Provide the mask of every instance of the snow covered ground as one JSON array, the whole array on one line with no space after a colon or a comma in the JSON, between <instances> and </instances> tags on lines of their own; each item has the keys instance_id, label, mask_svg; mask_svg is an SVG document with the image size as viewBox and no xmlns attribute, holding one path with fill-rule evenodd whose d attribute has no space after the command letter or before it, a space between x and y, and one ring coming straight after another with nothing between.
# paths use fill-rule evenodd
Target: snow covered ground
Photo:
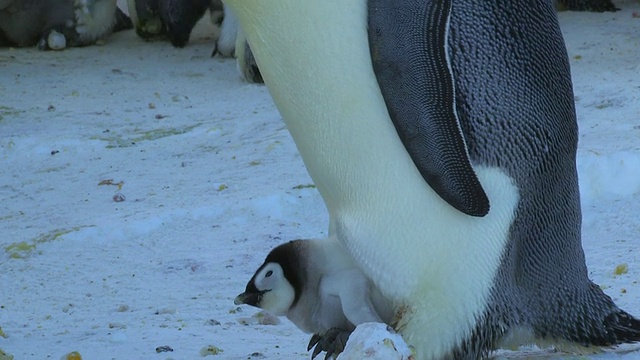
<instances>
[{"instance_id":1,"label":"snow covered ground","mask_svg":"<svg viewBox=\"0 0 640 360\"><path fill-rule=\"evenodd\" d=\"M207 25L202 23L185 49L174 49L166 42L143 43L132 31L115 34L102 46L69 49L62 52L40 52L33 49L0 49L0 336L0 349L18 359L55 359L76 350L86 359L199 359L209 345L220 349L219 359L307 359L307 337L285 319L279 324L269 324L253 308L233 306L233 301L271 247L291 239L325 236L327 213L264 86L244 83L237 74L234 61L209 57L212 47ZM560 13L572 66L580 131L579 165L584 217L583 240L591 277L623 308L640 317L640 16L640 2L628 0L616 3L623 11L603 14ZM640 351L628 354L610 353L592 357L596 359L640 358ZM555 356L543 350L504 355L519 358ZM160 346L169 346L173 352L156 352Z\"/></svg>"}]
</instances>

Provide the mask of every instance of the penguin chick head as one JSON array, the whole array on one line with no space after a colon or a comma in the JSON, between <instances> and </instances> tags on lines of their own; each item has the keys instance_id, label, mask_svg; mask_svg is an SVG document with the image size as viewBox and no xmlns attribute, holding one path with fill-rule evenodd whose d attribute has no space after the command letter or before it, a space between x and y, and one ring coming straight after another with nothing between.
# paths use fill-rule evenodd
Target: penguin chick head
<instances>
[{"instance_id":1,"label":"penguin chick head","mask_svg":"<svg viewBox=\"0 0 640 360\"><path fill-rule=\"evenodd\" d=\"M293 287L286 277L283 269L281 265L275 262L265 262L257 271L247 285L244 293L237 296L234 302L236 305L245 304L257 307L265 310L277 316L285 316L295 300L295 291Z\"/></svg>"}]
</instances>

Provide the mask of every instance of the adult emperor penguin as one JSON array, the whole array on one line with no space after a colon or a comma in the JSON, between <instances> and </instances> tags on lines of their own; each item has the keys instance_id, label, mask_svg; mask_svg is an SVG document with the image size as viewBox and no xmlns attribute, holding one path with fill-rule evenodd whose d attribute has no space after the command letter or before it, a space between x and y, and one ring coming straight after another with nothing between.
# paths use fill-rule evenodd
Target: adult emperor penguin
<instances>
[{"instance_id":1,"label":"adult emperor penguin","mask_svg":"<svg viewBox=\"0 0 640 360\"><path fill-rule=\"evenodd\" d=\"M227 0L240 22L272 96L330 213L329 235L338 238L362 270L394 305L397 319L393 325L416 350L417 359L476 359L505 344L538 343L584 351L640 340L640 321L623 311L588 278L581 241L581 213L576 168L577 127L568 59L552 2L524 0L501 1L353 0L281 0L275 1Z\"/></svg>"},{"instance_id":2,"label":"adult emperor penguin","mask_svg":"<svg viewBox=\"0 0 640 360\"><path fill-rule=\"evenodd\" d=\"M131 29L132 25L128 17L119 10L116 4L116 0L0 0L0 38L9 45L21 47L37 45L41 49L62 49L69 46L82 46L92 44L108 35L115 30Z\"/></svg>"}]
</instances>

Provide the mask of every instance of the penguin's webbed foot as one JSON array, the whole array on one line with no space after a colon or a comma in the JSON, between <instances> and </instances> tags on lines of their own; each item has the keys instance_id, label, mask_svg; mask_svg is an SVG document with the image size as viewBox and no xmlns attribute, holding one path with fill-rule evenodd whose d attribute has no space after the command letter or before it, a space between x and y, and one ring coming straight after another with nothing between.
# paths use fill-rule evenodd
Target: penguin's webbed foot
<instances>
[{"instance_id":1,"label":"penguin's webbed foot","mask_svg":"<svg viewBox=\"0 0 640 360\"><path fill-rule=\"evenodd\" d=\"M244 62L240 64L240 68L243 76L246 81L250 83L255 83L259 84L264 83L264 81L252 51L248 43L245 40L244 45L245 49L244 53L244 57L238 60Z\"/></svg>"},{"instance_id":2,"label":"penguin's webbed foot","mask_svg":"<svg viewBox=\"0 0 640 360\"><path fill-rule=\"evenodd\" d=\"M344 351L347 342L351 332L340 328L332 328L322 335L316 334L313 335L308 345L308 351L313 349L311 360L324 351L326 353L325 360L335 358Z\"/></svg>"}]
</instances>

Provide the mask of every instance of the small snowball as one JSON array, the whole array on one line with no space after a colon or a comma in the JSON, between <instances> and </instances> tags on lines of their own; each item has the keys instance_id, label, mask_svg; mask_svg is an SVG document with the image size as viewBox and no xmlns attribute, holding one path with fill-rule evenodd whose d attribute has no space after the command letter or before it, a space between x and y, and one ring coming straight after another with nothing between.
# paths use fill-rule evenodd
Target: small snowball
<instances>
[{"instance_id":1,"label":"small snowball","mask_svg":"<svg viewBox=\"0 0 640 360\"><path fill-rule=\"evenodd\" d=\"M387 325L379 323L366 323L358 326L354 332L350 335L347 345L343 353L338 356L337 360L361 360L366 359L389 360L413 360L415 357L410 347L407 345L399 334L391 332L387 329Z\"/></svg>"},{"instance_id":2,"label":"small snowball","mask_svg":"<svg viewBox=\"0 0 640 360\"><path fill-rule=\"evenodd\" d=\"M66 48L66 39L64 35L59 33L56 31L51 31L48 36L47 39L47 44L50 49L55 50L61 50Z\"/></svg>"}]
</instances>

